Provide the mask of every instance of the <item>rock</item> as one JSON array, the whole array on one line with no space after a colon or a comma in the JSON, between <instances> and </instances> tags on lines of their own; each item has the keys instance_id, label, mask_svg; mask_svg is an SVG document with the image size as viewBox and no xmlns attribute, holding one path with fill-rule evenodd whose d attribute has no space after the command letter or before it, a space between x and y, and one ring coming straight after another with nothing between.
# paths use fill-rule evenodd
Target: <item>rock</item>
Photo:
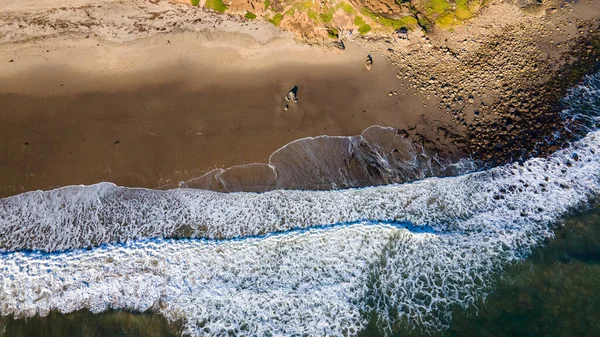
<instances>
[{"instance_id":1,"label":"rock","mask_svg":"<svg viewBox=\"0 0 600 337\"><path fill-rule=\"evenodd\" d=\"M393 92L389 92L388 95L390 97L394 96L393 95Z\"/></svg>"},{"instance_id":2,"label":"rock","mask_svg":"<svg viewBox=\"0 0 600 337\"><path fill-rule=\"evenodd\" d=\"M285 100L289 102L293 102L296 103L298 102L297 95L298 87L296 86L294 86L288 93L285 97Z\"/></svg>"},{"instance_id":3,"label":"rock","mask_svg":"<svg viewBox=\"0 0 600 337\"><path fill-rule=\"evenodd\" d=\"M370 54L369 56L368 54L367 59L365 62L365 66L367 70L371 70L373 62L373 60Z\"/></svg>"},{"instance_id":4,"label":"rock","mask_svg":"<svg viewBox=\"0 0 600 337\"><path fill-rule=\"evenodd\" d=\"M287 103L283 108L284 111L288 111L289 110L289 106Z\"/></svg>"},{"instance_id":5,"label":"rock","mask_svg":"<svg viewBox=\"0 0 600 337\"><path fill-rule=\"evenodd\" d=\"M399 39L407 39L408 37L408 29L404 27L401 27L395 31Z\"/></svg>"}]
</instances>

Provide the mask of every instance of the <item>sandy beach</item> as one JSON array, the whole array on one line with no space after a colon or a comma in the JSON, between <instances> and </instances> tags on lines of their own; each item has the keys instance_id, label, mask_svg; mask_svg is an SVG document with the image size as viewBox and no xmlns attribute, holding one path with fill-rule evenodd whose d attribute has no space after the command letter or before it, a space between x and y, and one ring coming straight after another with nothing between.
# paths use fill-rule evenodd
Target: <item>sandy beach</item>
<instances>
[{"instance_id":1,"label":"sandy beach","mask_svg":"<svg viewBox=\"0 0 600 337\"><path fill-rule=\"evenodd\" d=\"M296 139L321 135L346 136L358 135L369 126L378 125L404 129L415 128L425 134L435 134L431 121L445 116L431 104L428 109L411 91L406 90L385 58L374 54L374 67L370 72L363 66L368 53L349 43L345 51L303 46L285 37L274 36L267 47L250 36L236 33L181 33L149 37L125 43L118 43L90 38L75 39L49 38L44 41L0 45L0 123L0 155L3 159L0 165L1 197L29 190L54 188L59 186L110 181L120 185L144 187L172 187L183 181L199 177L212 169L266 161L275 150ZM298 86L298 103L287 103L283 98L293 86ZM399 95L387 96L395 90Z\"/></svg>"}]
</instances>

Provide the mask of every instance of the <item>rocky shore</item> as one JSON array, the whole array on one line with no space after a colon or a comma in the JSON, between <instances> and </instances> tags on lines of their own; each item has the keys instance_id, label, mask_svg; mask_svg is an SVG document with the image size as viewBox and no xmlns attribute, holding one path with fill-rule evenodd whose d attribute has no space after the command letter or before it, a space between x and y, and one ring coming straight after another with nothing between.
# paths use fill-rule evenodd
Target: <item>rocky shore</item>
<instances>
[{"instance_id":1,"label":"rocky shore","mask_svg":"<svg viewBox=\"0 0 600 337\"><path fill-rule=\"evenodd\" d=\"M442 130L455 130L456 140L475 158L491 164L522 160L530 156L547 154L555 151L564 142L569 140L570 134L563 132L563 122L559 114L562 108L561 101L567 89L577 83L585 74L595 72L598 68L600 52L599 30L600 6L591 2L570 3L553 1L539 6L535 16L513 4L493 2L477 18L452 31L437 30L435 34L424 34L418 31L408 33L409 39L386 38L364 42L365 48L376 48L380 53L388 56L398 70L398 78L405 79L408 87L423 98L423 104L434 104L453 118L453 125L442 125ZM557 132L561 132L561 137L556 138Z\"/></svg>"}]
</instances>

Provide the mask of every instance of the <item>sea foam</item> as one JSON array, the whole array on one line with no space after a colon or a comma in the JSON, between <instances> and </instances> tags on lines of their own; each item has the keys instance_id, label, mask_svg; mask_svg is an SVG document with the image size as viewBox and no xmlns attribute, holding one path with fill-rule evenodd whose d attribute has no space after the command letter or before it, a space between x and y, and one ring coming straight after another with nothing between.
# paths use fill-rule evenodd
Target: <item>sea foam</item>
<instances>
[{"instance_id":1,"label":"sea foam","mask_svg":"<svg viewBox=\"0 0 600 337\"><path fill-rule=\"evenodd\" d=\"M354 335L366 325L365 313L376 312L380 329L388 334L399 318L427 329L441 329L449 323L451 305L468 306L493 288L491 273L500 271L505 264L526 257L537 244L553 235L552 229L563 214L586 203L600 193L600 131L592 131L571 146L544 159L540 158L456 177L432 178L409 184L327 192L289 191L225 194L187 189L160 191L122 188L106 183L85 187L68 187L52 191L28 193L0 200L1 245L5 252L0 255L0 310L3 315L29 316L57 309L65 313L86 307L97 313L107 309L156 310L171 320L183 321L184 332L195 336L256 335ZM151 239L176 236L202 239ZM588 114L588 124L594 124L596 116ZM52 253L22 251L27 249L44 250ZM99 246L89 250L77 248Z\"/></svg>"}]
</instances>

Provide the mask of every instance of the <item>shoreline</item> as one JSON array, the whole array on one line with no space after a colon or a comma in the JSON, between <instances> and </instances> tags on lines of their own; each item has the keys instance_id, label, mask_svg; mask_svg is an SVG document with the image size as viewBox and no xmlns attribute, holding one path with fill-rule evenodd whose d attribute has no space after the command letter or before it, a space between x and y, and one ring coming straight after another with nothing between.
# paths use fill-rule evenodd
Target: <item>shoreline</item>
<instances>
[{"instance_id":1,"label":"shoreline","mask_svg":"<svg viewBox=\"0 0 600 337\"><path fill-rule=\"evenodd\" d=\"M3 102L0 111L0 123L5 131L0 139L0 154L7 159L0 164L0 181L4 181L0 196L8 196L31 190L55 188L59 186L110 181L122 186L156 188L162 186L176 186L179 182L201 177L212 170L246 164L266 162L273 152L298 139L319 136L356 136L372 125L390 126L433 139L442 139L436 127L447 117L433 104L424 107L419 97L404 87L385 57L374 55L373 70L367 71L364 66L367 53L350 43L344 52L300 45L287 39L276 39L269 42L270 49L261 49L260 43L239 34L222 33L208 38L203 34L185 32L144 38L123 44L83 39L65 41L60 38L0 46L0 98ZM295 85L299 86L298 104L285 102L284 96ZM439 144L442 151L453 147ZM393 90L399 94L388 97ZM287 103L290 111L282 110Z\"/></svg>"}]
</instances>

